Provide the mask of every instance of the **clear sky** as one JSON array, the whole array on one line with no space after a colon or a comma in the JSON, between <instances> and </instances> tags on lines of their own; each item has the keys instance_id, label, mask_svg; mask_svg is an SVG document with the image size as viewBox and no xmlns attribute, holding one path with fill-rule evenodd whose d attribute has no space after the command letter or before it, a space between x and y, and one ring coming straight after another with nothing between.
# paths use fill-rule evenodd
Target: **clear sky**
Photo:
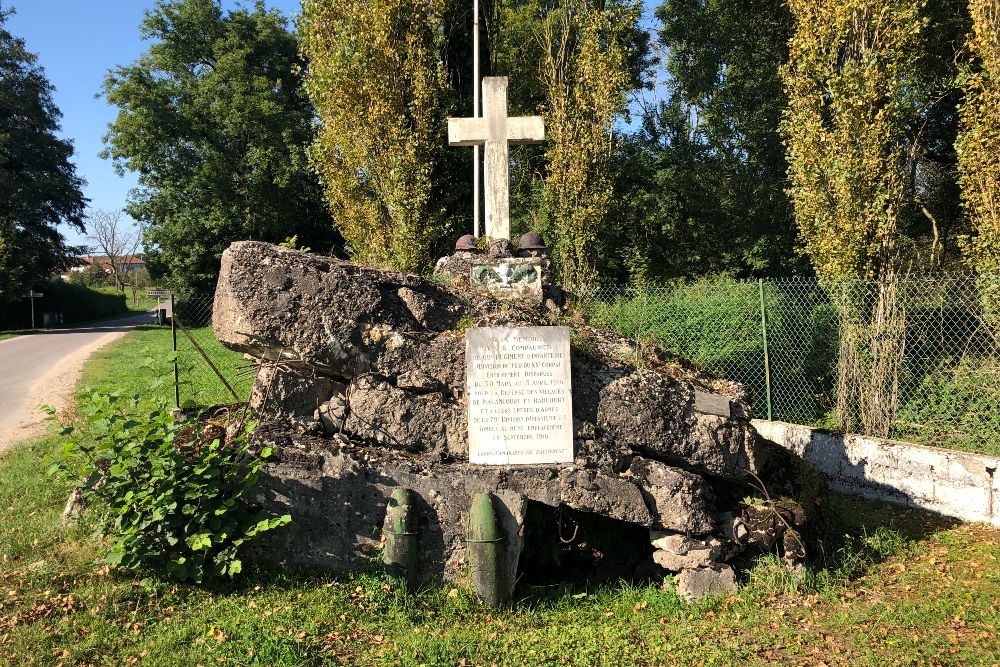
<instances>
[{"instance_id":1,"label":"clear sky","mask_svg":"<svg viewBox=\"0 0 1000 667\"><path fill-rule=\"evenodd\" d=\"M124 207L128 191L137 184L134 175L117 176L110 161L97 157L103 147L102 138L118 110L96 97L108 68L133 62L150 44L140 40L138 27L145 11L155 5L154 0L0 0L0 5L5 9L13 7L17 13L7 21L7 28L12 34L25 40L28 50L36 54L54 88L54 99L63 114L61 136L72 141L75 149L74 161L78 172L87 182L84 191L94 209L119 209ZM300 0L265 0L266 7L278 9L291 18L299 13ZM66 237L74 244L86 244L85 238L64 226ZM241 3L225 0L223 4L228 10Z\"/></svg>"}]
</instances>

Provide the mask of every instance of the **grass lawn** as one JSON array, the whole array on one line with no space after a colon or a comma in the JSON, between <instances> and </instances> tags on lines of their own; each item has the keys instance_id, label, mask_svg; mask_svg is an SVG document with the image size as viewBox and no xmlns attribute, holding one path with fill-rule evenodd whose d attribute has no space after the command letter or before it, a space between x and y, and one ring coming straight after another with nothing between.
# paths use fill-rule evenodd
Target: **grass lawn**
<instances>
[{"instance_id":1,"label":"grass lawn","mask_svg":"<svg viewBox=\"0 0 1000 667\"><path fill-rule=\"evenodd\" d=\"M157 396L172 404L174 400L171 365L165 358L172 350L171 328L149 324L137 327L135 331L99 350L88 361L80 383L81 387L113 387L126 394L140 393ZM178 353L181 403L203 405L226 404L235 401L219 379L204 361L183 333L178 331ZM250 365L242 356L223 347L213 336L210 327L189 330L191 334L242 398L247 396L254 380L247 370ZM154 382L158 377L167 380L158 384Z\"/></svg>"},{"instance_id":2,"label":"grass lawn","mask_svg":"<svg viewBox=\"0 0 1000 667\"><path fill-rule=\"evenodd\" d=\"M465 591L443 586L406 596L373 571L337 577L280 569L252 570L233 583L217 587L174 585L149 576L111 571L95 562L105 544L89 524L64 526L58 519L69 488L44 476L48 457L57 456L60 445L54 438L24 445L0 457L0 664L75 665L494 665L824 664L869 665L898 664L987 665L1000 662L1000 532L981 526L956 526L921 513L835 497L830 499L831 533L842 535L797 587L773 557L763 557L749 572L739 595L690 606L681 602L671 588L528 588L513 611L485 609ZM151 385L139 351L170 338L149 327L123 338L87 365L85 383L143 390ZM198 380L191 383L207 395L216 390ZM169 384L151 390L173 398Z\"/></svg>"}]
</instances>

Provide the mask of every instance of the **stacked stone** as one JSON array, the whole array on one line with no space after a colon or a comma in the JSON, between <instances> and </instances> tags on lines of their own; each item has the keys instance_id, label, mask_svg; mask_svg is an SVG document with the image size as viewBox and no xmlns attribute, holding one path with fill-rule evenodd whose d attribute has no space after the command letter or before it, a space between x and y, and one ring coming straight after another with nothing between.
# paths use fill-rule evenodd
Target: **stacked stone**
<instances>
[{"instance_id":1,"label":"stacked stone","mask_svg":"<svg viewBox=\"0 0 1000 667\"><path fill-rule=\"evenodd\" d=\"M701 539L681 534L655 530L650 532L650 542L656 550L653 555L653 560L656 565L674 574L674 580L678 594L690 600L698 599L706 595L725 595L736 591L735 573L732 567L724 562L731 554L733 543L727 544L714 535Z\"/></svg>"}]
</instances>

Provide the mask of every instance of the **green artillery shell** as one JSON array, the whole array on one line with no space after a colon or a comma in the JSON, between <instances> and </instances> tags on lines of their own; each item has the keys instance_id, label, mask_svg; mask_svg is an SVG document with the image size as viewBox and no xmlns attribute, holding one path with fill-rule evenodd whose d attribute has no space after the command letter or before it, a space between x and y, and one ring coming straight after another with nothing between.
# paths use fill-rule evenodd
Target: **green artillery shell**
<instances>
[{"instance_id":1,"label":"green artillery shell","mask_svg":"<svg viewBox=\"0 0 1000 667\"><path fill-rule=\"evenodd\" d=\"M419 579L418 562L416 510L413 491L406 488L395 488L392 493L387 509L387 530L385 542L384 560L387 575L403 583L411 590L416 589Z\"/></svg>"},{"instance_id":2,"label":"green artillery shell","mask_svg":"<svg viewBox=\"0 0 1000 667\"><path fill-rule=\"evenodd\" d=\"M498 606L507 602L502 572L503 562L503 536L495 514L489 493L480 493L475 496L470 510L469 531L467 542L470 566L471 582L474 591L489 605Z\"/></svg>"}]
</instances>

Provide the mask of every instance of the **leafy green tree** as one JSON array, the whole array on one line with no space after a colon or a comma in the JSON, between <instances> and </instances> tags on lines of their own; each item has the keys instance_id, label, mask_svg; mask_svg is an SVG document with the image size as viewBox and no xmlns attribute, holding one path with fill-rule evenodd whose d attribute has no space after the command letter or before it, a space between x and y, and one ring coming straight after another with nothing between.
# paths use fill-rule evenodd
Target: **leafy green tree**
<instances>
[{"instance_id":1,"label":"leafy green tree","mask_svg":"<svg viewBox=\"0 0 1000 667\"><path fill-rule=\"evenodd\" d=\"M965 20L959 4L948 0L839 0L829 3L789 0L795 24L785 76L789 105L783 126L788 148L790 191L805 251L820 278L827 281L841 321L837 412L842 428L850 429L856 419L870 433L887 436L895 420L902 354L905 344L905 308L899 298L898 276L925 256L938 263L940 226L932 208L925 204L928 194L947 195L948 189L932 182L931 168L949 163L955 124L954 62ZM855 277L876 281L874 291L868 294L863 283L841 282ZM947 171L936 170L947 183Z\"/></svg>"},{"instance_id":2,"label":"leafy green tree","mask_svg":"<svg viewBox=\"0 0 1000 667\"><path fill-rule=\"evenodd\" d=\"M455 103L446 62L448 17L454 17L449 0L305 0L301 23L303 51L310 63L305 86L319 112L323 125L311 148L312 163L320 175L328 203L351 255L358 260L413 271L429 271L434 252L455 228L452 184L468 182L467 161L459 171L455 159L465 153L448 148L444 122Z\"/></svg>"},{"instance_id":3,"label":"leafy green tree","mask_svg":"<svg viewBox=\"0 0 1000 667\"><path fill-rule=\"evenodd\" d=\"M154 42L134 63L111 70L104 83L105 98L121 110L107 133L105 156L114 160L118 169L138 172L139 188L131 194L126 211L143 225L145 244L155 263L167 270L176 287L207 290L214 285L220 255L230 242L244 238L276 242L294 235L318 252L330 252L337 242L316 176L310 171L305 149L315 132L315 113L301 86L304 68L295 37L280 14L257 2L254 8L223 12L219 0L159 0L140 25L141 36Z\"/></svg>"},{"instance_id":4,"label":"leafy green tree","mask_svg":"<svg viewBox=\"0 0 1000 667\"><path fill-rule=\"evenodd\" d=\"M623 174L641 193L642 207L630 238L642 241L626 244L627 256L638 258L658 278L725 272L746 275L770 275L801 271L795 260L796 235L790 202L785 194L787 165L778 127L786 102L779 69L786 61L793 22L786 5L762 0L665 0L656 10L658 47L665 53L661 81L656 90L663 99L646 107L638 142L648 155L649 172L628 168Z\"/></svg>"},{"instance_id":5,"label":"leafy green tree","mask_svg":"<svg viewBox=\"0 0 1000 667\"><path fill-rule=\"evenodd\" d=\"M614 175L617 140L613 127L627 112L628 93L643 85L649 65L648 35L639 27L640 4L627 0L600 2L585 0L512 0L493 5L493 14L489 22L490 64L494 74L510 76L510 110L516 114L542 113L546 122L547 142L541 147L520 147L512 152L512 222L515 233L530 229L541 232L554 249L554 259L564 283L582 287L596 279L599 267L603 270L606 263L600 252L612 205L616 199Z\"/></svg>"},{"instance_id":6,"label":"leafy green tree","mask_svg":"<svg viewBox=\"0 0 1000 667\"><path fill-rule=\"evenodd\" d=\"M955 160L951 147L955 137L957 93L954 89L955 63L966 21L960 7L952 1L895 0L889 3L870 0L843 0L819 5L809 0L792 0L789 4L796 23L785 79L789 103L783 126L788 150L790 193L805 250L820 277L876 277L939 251L931 245L941 231L931 207L922 204L928 200L948 196L948 187L933 183L933 170L947 181Z\"/></svg>"},{"instance_id":7,"label":"leafy green tree","mask_svg":"<svg viewBox=\"0 0 1000 667\"><path fill-rule=\"evenodd\" d=\"M14 36L4 27L11 12L0 10L0 302L21 298L27 289L67 266L71 256L81 250L67 245L57 226L61 221L83 232L83 215L86 202L81 190L84 183L70 160L73 152L71 142L57 138L61 114L52 99L53 89L35 55L27 51L23 40Z\"/></svg>"},{"instance_id":8,"label":"leafy green tree","mask_svg":"<svg viewBox=\"0 0 1000 667\"><path fill-rule=\"evenodd\" d=\"M610 209L614 193L611 165L614 154L613 126L625 110L630 89L629 64L629 38L639 18L640 7L635 3L609 4L567 0L546 16L541 35L546 46L541 72L548 100L544 106L549 138L546 153L548 169L544 190L544 201L554 229L556 257L564 284L583 288L595 281L598 268L597 254L599 231Z\"/></svg>"}]
</instances>

